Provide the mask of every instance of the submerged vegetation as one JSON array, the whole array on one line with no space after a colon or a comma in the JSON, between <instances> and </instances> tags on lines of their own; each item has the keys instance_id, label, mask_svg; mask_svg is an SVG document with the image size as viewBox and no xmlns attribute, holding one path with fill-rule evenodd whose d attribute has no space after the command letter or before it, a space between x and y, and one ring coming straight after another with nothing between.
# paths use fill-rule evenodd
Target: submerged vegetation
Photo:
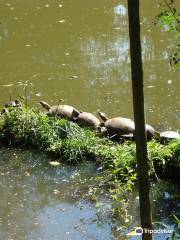
<instances>
[{"instance_id":1,"label":"submerged vegetation","mask_svg":"<svg viewBox=\"0 0 180 240\"><path fill-rule=\"evenodd\" d=\"M67 120L53 117L49 117L32 108L23 107L13 108L0 116L0 143L9 146L16 146L39 149L45 152L59 156L61 160L74 164L85 159L98 161L101 165L103 169L106 169L106 178L114 182L119 179L123 182L130 183L129 186L133 184L136 179L135 143L130 141L126 141L120 144L111 141L106 138L99 137L95 132L87 128L80 128L77 124ZM159 176L174 178L179 178L180 174L180 140L174 140L164 145L154 140L148 141L149 171L150 177ZM176 170L176 177L174 174L174 170Z\"/></svg>"}]
</instances>

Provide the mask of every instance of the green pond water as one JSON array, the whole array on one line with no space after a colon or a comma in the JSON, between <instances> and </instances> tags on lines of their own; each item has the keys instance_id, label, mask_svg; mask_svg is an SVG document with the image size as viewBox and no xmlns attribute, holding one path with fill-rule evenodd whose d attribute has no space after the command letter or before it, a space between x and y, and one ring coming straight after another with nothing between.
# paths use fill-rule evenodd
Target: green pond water
<instances>
[{"instance_id":1,"label":"green pond water","mask_svg":"<svg viewBox=\"0 0 180 240\"><path fill-rule=\"evenodd\" d=\"M105 112L110 116L121 116L133 118L129 49L127 10L127 2L123 0L21 0L0 0L0 104L21 95L26 96L29 105L39 107L39 100L45 100L51 103L58 103L62 98L64 103L72 105L79 109L96 113L100 110ZM133 228L139 226L138 203L136 190L131 196L127 196L130 202L129 214L133 216L131 225L127 221L125 231L121 228L125 223L111 217L109 213L112 203L107 192L106 186L99 186L99 181L90 178L101 174L96 164L88 163L77 166L66 166L54 167L46 163L52 159L41 153L8 149L0 149L0 240L66 240L95 239L99 240L120 239L129 239L124 235ZM144 75L145 107L146 119L148 123L161 130L179 130L180 114L179 110L180 104L180 73L178 69L170 66L168 57L171 53L171 49L177 41L173 34L166 32L152 23L155 16L163 9L159 7L160 0L142 0L141 5L141 36L143 53ZM172 213L180 214L179 187L173 184L162 183L153 187L153 211L154 221L161 221L173 228ZM100 208L89 200L89 194L94 186L101 189L99 199ZM166 235L156 235L155 239L165 240ZM180 1L176 1L176 7L180 10Z\"/></svg>"},{"instance_id":2,"label":"green pond water","mask_svg":"<svg viewBox=\"0 0 180 240\"><path fill-rule=\"evenodd\" d=\"M100 175L101 172L96 164L92 162L87 162L77 166L70 166L61 164L60 166L56 167L49 164L50 158L44 154L38 152L26 151L11 149L0 149L0 191L1 195L0 202L0 239L5 240L68 240L66 239L75 240L85 239L94 240L125 239L138 240L138 237L129 238L125 235L139 225L138 195L136 191L126 196L128 203L128 210L127 215L132 217L128 221L124 219L115 218L109 213L114 203L107 192L107 184L102 185L95 177ZM179 203L180 194L179 187L162 181L160 184L155 184L152 189L153 221L162 222L168 225L168 229L174 229L172 214L180 214L180 201ZM97 194L98 204L92 201L90 197L92 191L99 188ZM157 234L154 239L164 240L167 235Z\"/></svg>"},{"instance_id":3,"label":"green pond water","mask_svg":"<svg viewBox=\"0 0 180 240\"><path fill-rule=\"evenodd\" d=\"M0 80L1 104L10 98L14 99L19 94L28 96L30 105L38 106L38 102L43 99L53 103L58 103L60 99L64 99L64 103L72 105L85 111L97 112L99 109L105 112L110 116L123 116L133 118L129 50L127 10L127 2L123 0L108 1L104 0L50 0L0 0ZM171 47L178 42L172 33L167 33L158 26L153 25L154 18L163 8L159 7L160 0L142 0L141 5L141 22L144 71L145 110L147 122L152 125L163 130L172 129L177 130L179 126L180 88L180 74L179 70L170 66L168 57L171 52ZM180 1L176 1L176 8L180 10ZM24 87L31 82L34 86Z\"/></svg>"}]
</instances>

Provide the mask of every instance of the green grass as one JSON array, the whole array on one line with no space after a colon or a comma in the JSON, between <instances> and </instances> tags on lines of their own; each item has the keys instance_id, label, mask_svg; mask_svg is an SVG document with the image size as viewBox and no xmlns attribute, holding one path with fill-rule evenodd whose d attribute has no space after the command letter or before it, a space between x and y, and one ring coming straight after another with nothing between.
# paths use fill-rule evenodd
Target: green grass
<instances>
[{"instance_id":1,"label":"green grass","mask_svg":"<svg viewBox=\"0 0 180 240\"><path fill-rule=\"evenodd\" d=\"M94 160L99 161L103 168L106 169L107 179L115 181L120 179L122 182L126 182L130 181L132 184L136 179L135 143L133 142L127 141L122 144L115 143L105 138L98 137L96 133L89 129L79 127L77 124L64 119L55 118L44 115L33 109L21 107L23 108L10 109L6 114L0 115L0 140L4 145L17 146L28 148L34 148L52 154L59 156L61 160L72 164L76 164L83 160ZM180 176L180 141L178 140L169 142L165 146L154 140L151 140L148 144L149 168L149 172L150 176L154 177L154 170L156 170L157 175L161 175L167 177L173 177L175 168L177 177Z\"/></svg>"}]
</instances>

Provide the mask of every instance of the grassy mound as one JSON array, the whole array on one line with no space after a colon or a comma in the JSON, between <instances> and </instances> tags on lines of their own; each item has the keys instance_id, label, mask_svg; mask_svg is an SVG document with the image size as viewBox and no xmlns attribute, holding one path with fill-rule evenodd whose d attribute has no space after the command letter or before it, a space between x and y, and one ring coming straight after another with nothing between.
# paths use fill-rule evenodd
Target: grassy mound
<instances>
[{"instance_id":1,"label":"grassy mound","mask_svg":"<svg viewBox=\"0 0 180 240\"><path fill-rule=\"evenodd\" d=\"M54 154L60 156L62 160L72 163L76 163L85 159L98 160L102 165L102 167L108 169L108 179L120 179L123 181L129 181L133 182L136 178L135 144L134 142L127 141L122 144L115 143L105 138L98 137L94 132L89 129L79 127L77 124L64 119L52 118L46 116L36 111L37 110L21 107L23 108L10 109L7 113L0 115L0 139L1 143L10 146L16 146L40 149L45 152ZM149 172L150 176L154 176L154 172L165 177L174 177L174 170L176 170L176 177L179 178L180 174L180 140L172 141L165 145L161 144L153 140L148 142Z\"/></svg>"}]
</instances>

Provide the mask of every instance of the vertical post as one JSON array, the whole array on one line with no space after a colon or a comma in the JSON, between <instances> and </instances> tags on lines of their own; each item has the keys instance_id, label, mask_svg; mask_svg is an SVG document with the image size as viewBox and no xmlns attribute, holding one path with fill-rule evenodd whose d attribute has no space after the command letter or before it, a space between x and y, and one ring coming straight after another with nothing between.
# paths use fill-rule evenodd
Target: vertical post
<instances>
[{"instance_id":1,"label":"vertical post","mask_svg":"<svg viewBox=\"0 0 180 240\"><path fill-rule=\"evenodd\" d=\"M139 192L140 213L141 223L141 227L144 229L152 229L151 212L151 208L149 196L150 184L149 185L148 169L147 144L145 128L144 105L143 80L142 58L141 53L140 30L139 7L139 0L128 0L128 5L129 27L130 45L131 67L132 82L133 98L134 116L135 124L136 146L136 152L138 176ZM152 234L143 233L142 238L144 240L152 240Z\"/></svg>"}]
</instances>

